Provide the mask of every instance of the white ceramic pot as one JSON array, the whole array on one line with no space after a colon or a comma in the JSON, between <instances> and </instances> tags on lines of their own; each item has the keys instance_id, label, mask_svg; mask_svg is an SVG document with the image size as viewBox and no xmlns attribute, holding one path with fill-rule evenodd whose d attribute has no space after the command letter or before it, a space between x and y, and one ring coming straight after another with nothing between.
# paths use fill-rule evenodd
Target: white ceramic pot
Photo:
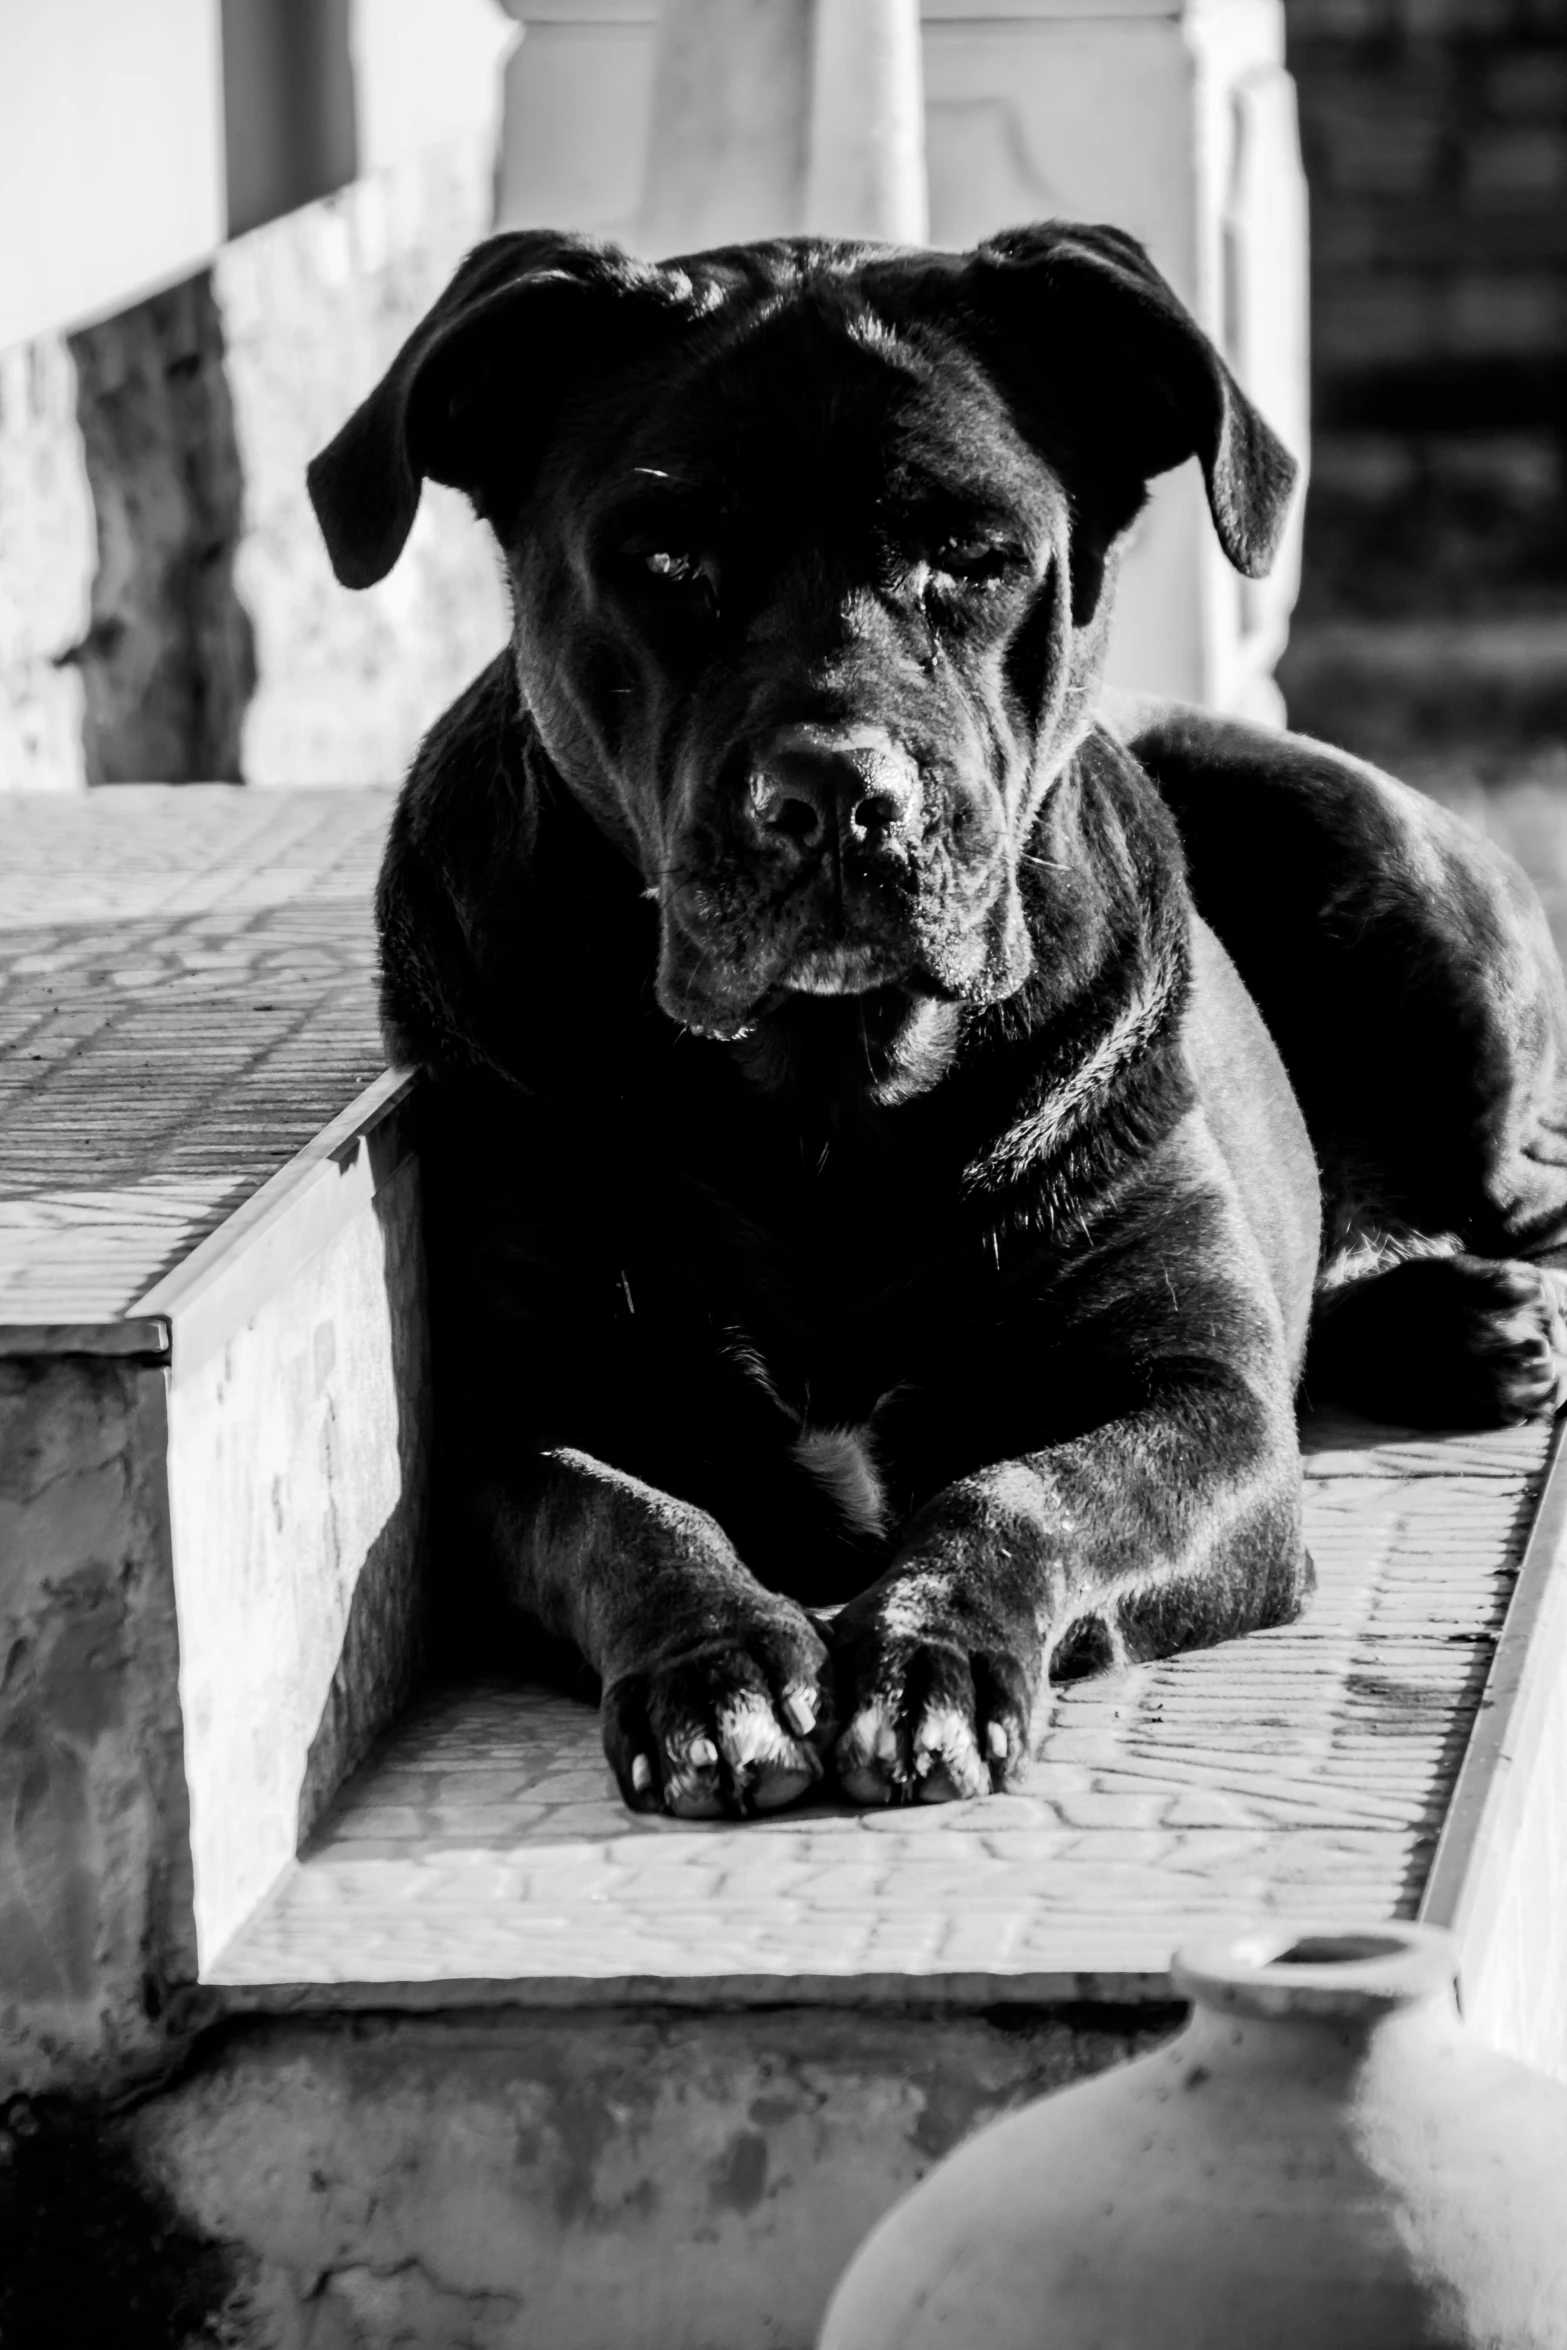
<instances>
[{"instance_id":1,"label":"white ceramic pot","mask_svg":"<svg viewBox=\"0 0 1567 2350\"><path fill-rule=\"evenodd\" d=\"M1173 1966L1177 1989L1195 2003L1188 2025L1163 2049L1038 2102L978 2132L885 2217L853 2260L827 2312L822 2350L1230 2350L1567 2350L1567 2089L1476 2043L1457 2015L1451 1941L1432 1929L1392 1925L1368 1931L1258 1932L1183 1948Z\"/></svg>"}]
</instances>

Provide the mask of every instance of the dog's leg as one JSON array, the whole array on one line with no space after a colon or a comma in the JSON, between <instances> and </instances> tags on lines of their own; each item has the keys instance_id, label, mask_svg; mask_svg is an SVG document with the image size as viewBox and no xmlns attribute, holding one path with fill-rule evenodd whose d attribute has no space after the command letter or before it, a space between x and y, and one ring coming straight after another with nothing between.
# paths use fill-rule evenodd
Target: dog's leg
<instances>
[{"instance_id":1,"label":"dog's leg","mask_svg":"<svg viewBox=\"0 0 1567 2350\"><path fill-rule=\"evenodd\" d=\"M1330 1261L1306 1370L1307 1393L1394 1422L1435 1426L1490 1426L1530 1416L1567 1398L1561 1307L1567 1284L1567 991L1538 895L1512 860L1419 794L1331 747L1171 705L1144 704L1127 714L1127 734L1178 820L1196 902L1228 947L1279 1045L1324 1169L1329 1213L1393 1235L1447 1236L1446 1248L1351 1281Z\"/></svg>"},{"instance_id":2,"label":"dog's leg","mask_svg":"<svg viewBox=\"0 0 1567 2350\"><path fill-rule=\"evenodd\" d=\"M508 1488L479 1497L510 1598L555 1635L573 1642L603 1682L603 1742L623 1796L634 1809L670 1811L691 1818L778 1808L795 1800L820 1778L831 1729L831 1678L825 1645L802 1607L754 1580L713 1516L582 1453L564 1449L543 1455L524 1501Z\"/></svg>"},{"instance_id":3,"label":"dog's leg","mask_svg":"<svg viewBox=\"0 0 1567 2350\"><path fill-rule=\"evenodd\" d=\"M1430 1428L1478 1428L1516 1423L1557 1407L1567 1396L1567 1274L1534 1264L1457 1253L1413 1258L1328 1292L1318 1309L1306 1363L1305 1390L1310 1401L1334 1400L1379 1421Z\"/></svg>"},{"instance_id":4,"label":"dog's leg","mask_svg":"<svg viewBox=\"0 0 1567 2350\"><path fill-rule=\"evenodd\" d=\"M1080 1666L1085 1651L1106 1662L1167 1653L1293 1618L1310 1587L1311 1571L1301 1543L1299 1470L1292 1420L1280 1381L1272 1394L1226 1366L1188 1361L1146 1380L1138 1407L1076 1439L960 1477L914 1514L890 1572L844 1611L833 1629L843 1727L834 1756L839 1785L857 1803L950 1799L1002 1788L1028 1761L1036 1707L1051 1667Z\"/></svg>"}]
</instances>

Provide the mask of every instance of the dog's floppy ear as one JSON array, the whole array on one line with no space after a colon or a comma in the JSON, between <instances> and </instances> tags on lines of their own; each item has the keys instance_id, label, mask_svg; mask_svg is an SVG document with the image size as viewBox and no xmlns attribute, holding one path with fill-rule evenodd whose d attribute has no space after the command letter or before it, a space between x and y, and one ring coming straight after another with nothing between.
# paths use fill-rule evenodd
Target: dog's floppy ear
<instances>
[{"instance_id":1,"label":"dog's floppy ear","mask_svg":"<svg viewBox=\"0 0 1567 2350\"><path fill-rule=\"evenodd\" d=\"M971 262L971 287L982 315L1006 318L1010 343L1049 352L1052 383L1074 387L1079 410L1115 457L1146 479L1196 455L1202 467L1210 510L1223 549L1238 571L1253 579L1266 573L1278 548L1298 467L1236 383L1223 359L1134 238L1114 228L1056 221L1004 232L978 248Z\"/></svg>"},{"instance_id":2,"label":"dog's floppy ear","mask_svg":"<svg viewBox=\"0 0 1567 2350\"><path fill-rule=\"evenodd\" d=\"M338 580L351 588L369 587L389 573L407 541L426 477L466 490L487 518L506 493L505 464L524 465L529 432L539 430L545 399L569 378L592 323L627 303L666 310L691 297L690 281L635 261L608 243L563 232L540 230L496 235L475 249L396 356L379 384L307 470L308 489Z\"/></svg>"}]
</instances>

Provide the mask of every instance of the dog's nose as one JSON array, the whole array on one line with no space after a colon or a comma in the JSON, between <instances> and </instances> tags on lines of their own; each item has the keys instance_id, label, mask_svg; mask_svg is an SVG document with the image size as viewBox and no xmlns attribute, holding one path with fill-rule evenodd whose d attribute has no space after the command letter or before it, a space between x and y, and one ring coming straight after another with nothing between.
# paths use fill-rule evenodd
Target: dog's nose
<instances>
[{"instance_id":1,"label":"dog's nose","mask_svg":"<svg viewBox=\"0 0 1567 2350\"><path fill-rule=\"evenodd\" d=\"M753 764L748 807L756 830L768 846L790 848L803 858L834 840L877 850L912 832L918 813L920 786L915 763L880 728L838 732L802 726L776 735Z\"/></svg>"}]
</instances>

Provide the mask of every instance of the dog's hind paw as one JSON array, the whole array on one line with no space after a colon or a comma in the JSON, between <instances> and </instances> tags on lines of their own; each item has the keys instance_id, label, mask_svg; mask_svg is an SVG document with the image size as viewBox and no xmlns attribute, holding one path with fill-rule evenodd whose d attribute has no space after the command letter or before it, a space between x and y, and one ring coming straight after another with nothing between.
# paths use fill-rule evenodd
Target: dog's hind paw
<instances>
[{"instance_id":1,"label":"dog's hind paw","mask_svg":"<svg viewBox=\"0 0 1567 2350\"><path fill-rule=\"evenodd\" d=\"M1518 1423L1557 1409L1567 1398L1567 1275L1526 1262L1456 1255L1411 1259L1367 1280L1349 1284L1324 1300L1308 1353L1306 1384L1312 1402L1332 1400L1386 1422L1438 1428L1478 1428Z\"/></svg>"},{"instance_id":2,"label":"dog's hind paw","mask_svg":"<svg viewBox=\"0 0 1567 2350\"><path fill-rule=\"evenodd\" d=\"M767 1620L732 1639L710 1642L614 1680L603 1693L604 1747L627 1805L698 1820L771 1811L795 1802L823 1778L822 1749L831 1731L825 1648L804 1614L781 1601L777 1621Z\"/></svg>"}]
</instances>

